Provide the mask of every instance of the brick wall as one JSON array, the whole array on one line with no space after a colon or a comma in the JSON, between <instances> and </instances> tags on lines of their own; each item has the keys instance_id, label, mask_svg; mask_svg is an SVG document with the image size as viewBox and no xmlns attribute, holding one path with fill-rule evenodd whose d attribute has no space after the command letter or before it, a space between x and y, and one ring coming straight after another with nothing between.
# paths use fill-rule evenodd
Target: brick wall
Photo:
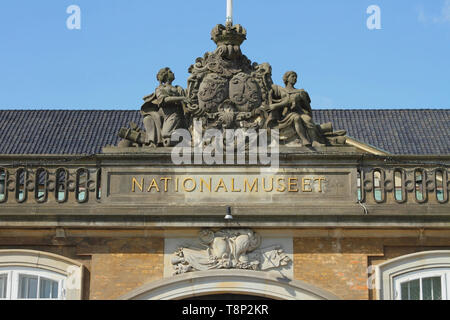
<instances>
[{"instance_id":1,"label":"brick wall","mask_svg":"<svg viewBox=\"0 0 450 320\"><path fill-rule=\"evenodd\" d=\"M343 299L361 300L369 298L367 283L367 279L368 255L373 255L382 254L382 246L379 242L367 239L344 239L308 238L296 238L294 241L294 275L295 279L304 281L310 284L331 292Z\"/></svg>"},{"instance_id":2,"label":"brick wall","mask_svg":"<svg viewBox=\"0 0 450 320\"><path fill-rule=\"evenodd\" d=\"M294 278L331 292L345 300L360 300L375 299L375 291L368 288L368 267L384 262L397 257L417 252L435 250L450 250L450 240L446 238L425 239L409 238L358 238L294 238Z\"/></svg>"},{"instance_id":3,"label":"brick wall","mask_svg":"<svg viewBox=\"0 0 450 320\"><path fill-rule=\"evenodd\" d=\"M71 238L57 241L50 236L46 237L41 231L35 238L34 231L26 231L25 234L33 235L29 238L22 233L20 237L12 237L6 232L10 237L0 237L0 249L24 249L48 252L63 256L81 262L85 268L83 283L83 299L115 299L144 284L159 279L163 278L163 258L164 240L160 238L146 237L132 238L126 237L117 239L105 237L99 238ZM0 235L3 235L2 229Z\"/></svg>"},{"instance_id":4,"label":"brick wall","mask_svg":"<svg viewBox=\"0 0 450 320\"><path fill-rule=\"evenodd\" d=\"M0 230L0 249L26 249L50 252L76 260L86 267L83 299L115 299L147 283L163 278L164 258L164 239L160 236L152 236L150 231L142 235L121 234L115 230L115 238L110 231L106 233L97 232L95 237L90 236L84 237L80 234L60 240L54 239L51 232L26 230L18 234L8 230ZM329 237L313 237L294 238L294 278L333 293L342 299L374 299L374 292L367 287L368 267L411 253L430 250L450 250L450 239L446 237L406 237L402 238L384 237L386 231L370 238L344 238L332 233Z\"/></svg>"},{"instance_id":5,"label":"brick wall","mask_svg":"<svg viewBox=\"0 0 450 320\"><path fill-rule=\"evenodd\" d=\"M162 238L141 238L139 239L127 239L106 241L104 246L97 246L93 252L92 251L90 289L90 299L115 299L145 284L163 278L164 259L163 250L164 243Z\"/></svg>"}]
</instances>

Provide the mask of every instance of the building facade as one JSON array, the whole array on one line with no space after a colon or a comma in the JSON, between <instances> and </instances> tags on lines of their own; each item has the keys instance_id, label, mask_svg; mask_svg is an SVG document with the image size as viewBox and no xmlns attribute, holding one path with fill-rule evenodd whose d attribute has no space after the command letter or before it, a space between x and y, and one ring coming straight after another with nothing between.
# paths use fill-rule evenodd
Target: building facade
<instances>
[{"instance_id":1,"label":"building facade","mask_svg":"<svg viewBox=\"0 0 450 320\"><path fill-rule=\"evenodd\" d=\"M375 300L450 300L450 206L449 202L450 110L311 110L309 94L301 89L295 89L296 73L286 72L283 87L272 84L270 64L252 64L239 50L247 34L240 25L216 26L211 33L218 49L199 58L191 68L187 89L172 86L173 76L169 68L162 69L157 77L160 85L153 94L146 97L140 113L132 111L0 111L0 299L167 299L242 299L259 298L285 300L338 299ZM261 136L257 136L256 153L245 137L258 129L277 139L277 144L263 145ZM170 140L174 133L192 135L181 147ZM200 129L213 134L196 144L196 125L201 122ZM226 130L235 130L232 143L223 147ZM244 134L243 143L239 146L238 133Z\"/></svg>"}]
</instances>

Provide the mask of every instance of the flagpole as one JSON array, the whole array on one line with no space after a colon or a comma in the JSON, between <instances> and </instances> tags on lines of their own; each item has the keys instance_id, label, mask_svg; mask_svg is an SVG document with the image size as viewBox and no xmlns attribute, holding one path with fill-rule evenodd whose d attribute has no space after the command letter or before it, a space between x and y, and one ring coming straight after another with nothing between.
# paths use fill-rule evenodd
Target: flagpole
<instances>
[{"instance_id":1,"label":"flagpole","mask_svg":"<svg viewBox=\"0 0 450 320\"><path fill-rule=\"evenodd\" d=\"M226 24L228 24L232 25L233 23L233 0L227 0L227 9Z\"/></svg>"}]
</instances>

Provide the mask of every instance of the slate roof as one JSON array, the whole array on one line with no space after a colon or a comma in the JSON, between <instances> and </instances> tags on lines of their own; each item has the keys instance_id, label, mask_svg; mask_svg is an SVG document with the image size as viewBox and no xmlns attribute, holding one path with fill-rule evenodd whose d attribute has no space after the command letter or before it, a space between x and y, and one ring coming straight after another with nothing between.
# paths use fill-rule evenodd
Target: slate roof
<instances>
[{"instance_id":1,"label":"slate roof","mask_svg":"<svg viewBox=\"0 0 450 320\"><path fill-rule=\"evenodd\" d=\"M0 154L90 154L101 153L102 147L109 145L116 145L119 140L117 133L121 127L127 127L130 121L134 121L143 128L139 111L117 110L0 110ZM450 154L450 109L434 110L333 110L314 110L314 118L316 123L332 122L335 129L346 129L349 136L393 154Z\"/></svg>"}]
</instances>

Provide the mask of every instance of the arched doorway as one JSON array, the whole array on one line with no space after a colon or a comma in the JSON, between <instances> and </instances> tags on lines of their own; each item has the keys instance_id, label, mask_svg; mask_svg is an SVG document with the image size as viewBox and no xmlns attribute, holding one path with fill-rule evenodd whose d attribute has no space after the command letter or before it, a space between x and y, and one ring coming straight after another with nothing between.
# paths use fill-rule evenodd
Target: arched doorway
<instances>
[{"instance_id":1,"label":"arched doorway","mask_svg":"<svg viewBox=\"0 0 450 320\"><path fill-rule=\"evenodd\" d=\"M210 270L212 271L195 272L179 275L149 283L119 298L125 300L172 300L195 299L204 299L208 297L214 298L214 295L242 295L256 299L261 298L280 300L338 300L339 298L333 294L319 288L310 285L301 281L289 279L263 272L242 270Z\"/></svg>"}]
</instances>

